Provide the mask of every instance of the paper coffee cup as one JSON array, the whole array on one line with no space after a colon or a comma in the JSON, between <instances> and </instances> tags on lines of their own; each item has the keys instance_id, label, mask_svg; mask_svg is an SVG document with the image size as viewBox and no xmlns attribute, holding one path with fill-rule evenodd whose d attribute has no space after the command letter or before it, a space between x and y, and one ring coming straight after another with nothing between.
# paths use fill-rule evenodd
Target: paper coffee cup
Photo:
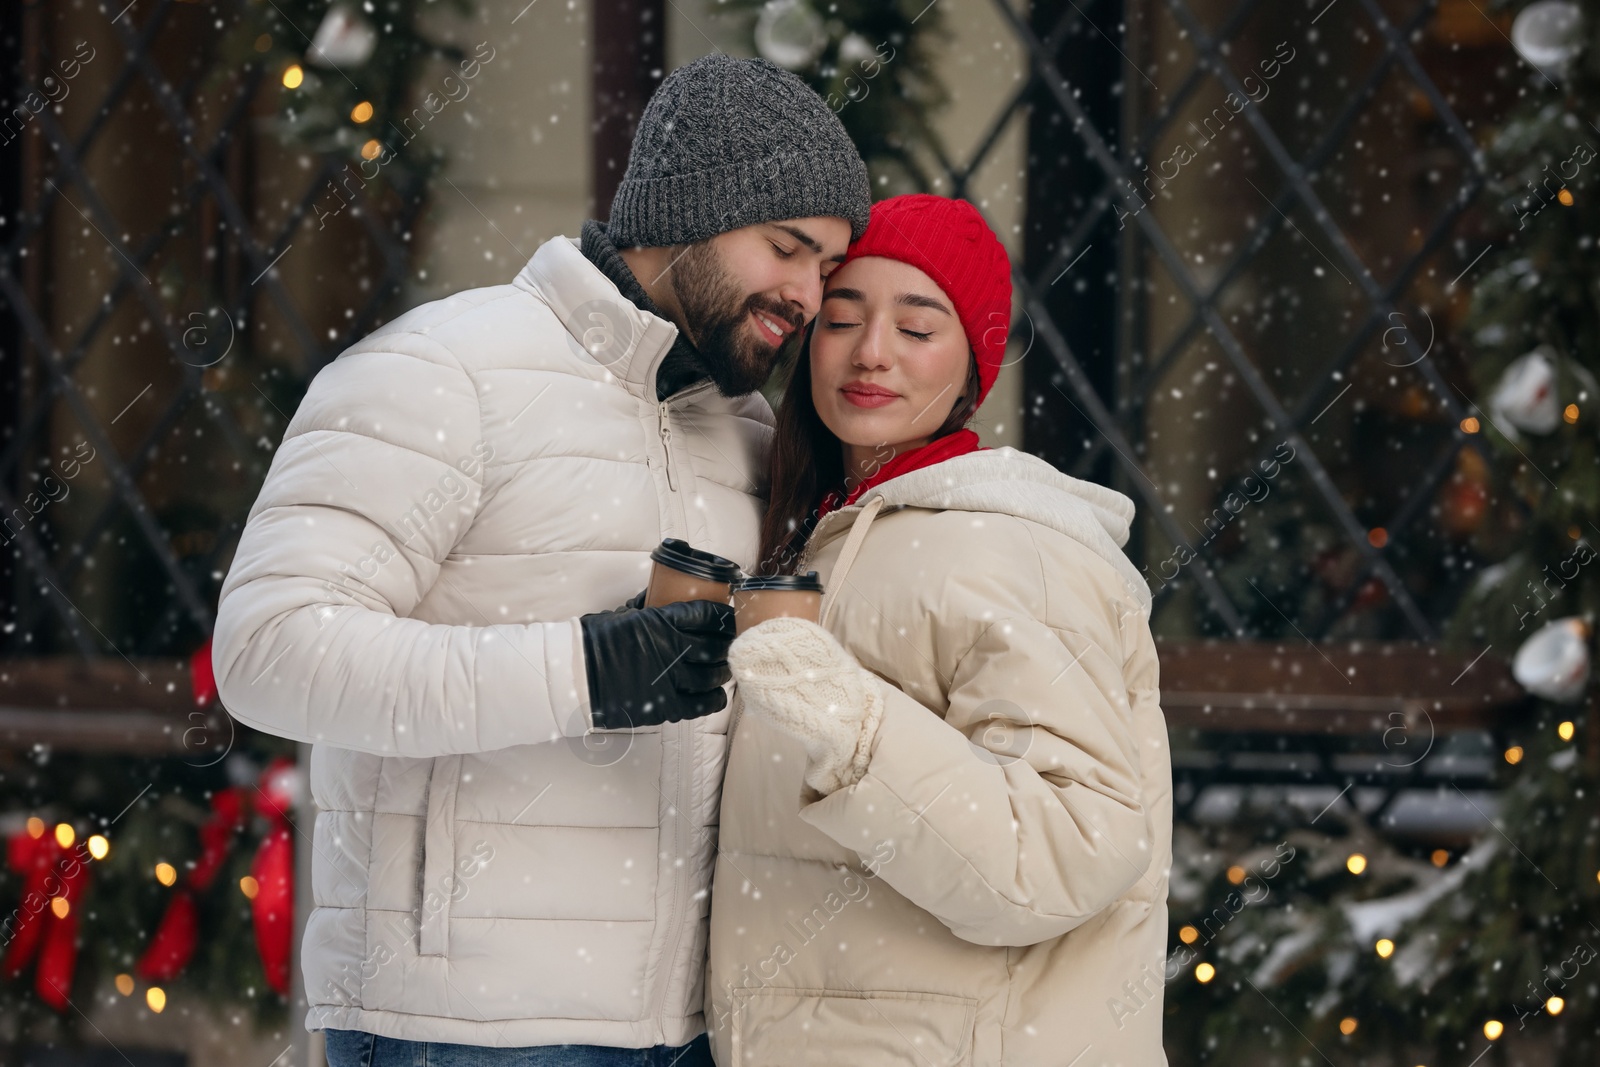
<instances>
[{"instance_id":1,"label":"paper coffee cup","mask_svg":"<svg viewBox=\"0 0 1600 1067\"><path fill-rule=\"evenodd\" d=\"M645 607L657 607L676 602L704 599L726 604L729 600L730 586L741 574L739 566L734 562L711 553L694 549L681 539L667 538L651 554L653 565L645 597Z\"/></svg>"},{"instance_id":2,"label":"paper coffee cup","mask_svg":"<svg viewBox=\"0 0 1600 1067\"><path fill-rule=\"evenodd\" d=\"M745 577L733 584L732 599L736 614L736 633L740 633L769 619L781 617L803 618L819 623L823 587L815 570L802 575L774 575Z\"/></svg>"}]
</instances>

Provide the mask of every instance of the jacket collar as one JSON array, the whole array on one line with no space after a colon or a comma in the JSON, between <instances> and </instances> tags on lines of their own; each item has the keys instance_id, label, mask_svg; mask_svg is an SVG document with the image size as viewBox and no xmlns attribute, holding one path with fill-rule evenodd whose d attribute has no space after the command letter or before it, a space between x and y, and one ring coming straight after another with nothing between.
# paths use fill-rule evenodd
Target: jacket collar
<instances>
[{"instance_id":1,"label":"jacket collar","mask_svg":"<svg viewBox=\"0 0 1600 1067\"><path fill-rule=\"evenodd\" d=\"M656 378L662 361L678 336L677 327L668 320L640 309L597 267L584 256L576 239L560 236L543 243L511 283L540 297L552 310L571 338L575 354L602 367L624 384L628 391L656 404Z\"/></svg>"}]
</instances>

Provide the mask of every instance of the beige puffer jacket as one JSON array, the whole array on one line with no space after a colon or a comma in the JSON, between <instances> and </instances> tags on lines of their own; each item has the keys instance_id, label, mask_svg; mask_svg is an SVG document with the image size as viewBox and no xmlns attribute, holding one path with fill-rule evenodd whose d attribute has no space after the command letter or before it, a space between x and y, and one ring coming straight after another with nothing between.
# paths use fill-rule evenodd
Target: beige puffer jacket
<instances>
[{"instance_id":1,"label":"beige puffer jacket","mask_svg":"<svg viewBox=\"0 0 1600 1067\"><path fill-rule=\"evenodd\" d=\"M823 624L879 683L886 703L864 778L824 797L801 781L806 759L801 743L736 704L713 898L706 1018L720 1067L1001 1067L1163 1067L1162 1007L1171 829L1171 771L1146 586L1122 552L1134 505L1115 491L1068 477L1036 457L1006 448L960 456L887 481L821 521L806 552L827 588Z\"/></svg>"},{"instance_id":2,"label":"beige puffer jacket","mask_svg":"<svg viewBox=\"0 0 1600 1067\"><path fill-rule=\"evenodd\" d=\"M677 334L671 323L636 309L567 237L544 243L511 284L469 291L415 309L358 343L318 374L289 425L243 534L221 594L213 656L222 702L241 722L313 744L309 779L316 804L313 910L303 944L309 1027L358 1029L396 1038L493 1046L579 1043L637 1047L688 1042L704 1029L702 985L712 853L729 712L629 733L589 733L579 614L615 607L646 585L650 549L670 535L750 566L756 554L772 413L760 394L727 400L707 380L657 403L655 373Z\"/></svg>"}]
</instances>

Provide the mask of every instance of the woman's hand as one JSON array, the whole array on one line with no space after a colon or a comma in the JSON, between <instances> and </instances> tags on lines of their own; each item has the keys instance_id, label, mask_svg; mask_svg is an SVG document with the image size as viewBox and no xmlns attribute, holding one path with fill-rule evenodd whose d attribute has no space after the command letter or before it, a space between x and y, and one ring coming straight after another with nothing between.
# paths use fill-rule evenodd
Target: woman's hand
<instances>
[{"instance_id":1,"label":"woman's hand","mask_svg":"<svg viewBox=\"0 0 1600 1067\"><path fill-rule=\"evenodd\" d=\"M865 774L884 704L877 678L865 670L823 627L804 619L778 618L761 623L735 638L728 651L728 663L748 713L755 714L802 742L809 758L804 781L823 795L854 784Z\"/></svg>"}]
</instances>

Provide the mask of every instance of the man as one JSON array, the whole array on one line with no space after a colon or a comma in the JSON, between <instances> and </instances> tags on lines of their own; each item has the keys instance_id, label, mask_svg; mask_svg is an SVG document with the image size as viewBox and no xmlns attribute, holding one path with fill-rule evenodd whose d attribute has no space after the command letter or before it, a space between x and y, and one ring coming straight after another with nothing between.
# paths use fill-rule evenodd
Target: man
<instances>
[{"instance_id":1,"label":"man","mask_svg":"<svg viewBox=\"0 0 1600 1067\"><path fill-rule=\"evenodd\" d=\"M413 310L355 345L317 375L289 426L243 534L220 599L213 657L222 701L240 721L313 745L309 775L317 807L312 912L303 946L309 1029L327 1029L330 1064L709 1064L702 1007L709 882L724 756L731 608L708 601L604 611L645 586L653 546L672 536L754 568L773 414L758 392L783 346L819 309L822 279L866 226L870 196L865 167L836 117L799 79L764 61L711 56L673 72L646 107L608 222L543 244L511 284L464 292Z\"/></svg>"}]
</instances>

